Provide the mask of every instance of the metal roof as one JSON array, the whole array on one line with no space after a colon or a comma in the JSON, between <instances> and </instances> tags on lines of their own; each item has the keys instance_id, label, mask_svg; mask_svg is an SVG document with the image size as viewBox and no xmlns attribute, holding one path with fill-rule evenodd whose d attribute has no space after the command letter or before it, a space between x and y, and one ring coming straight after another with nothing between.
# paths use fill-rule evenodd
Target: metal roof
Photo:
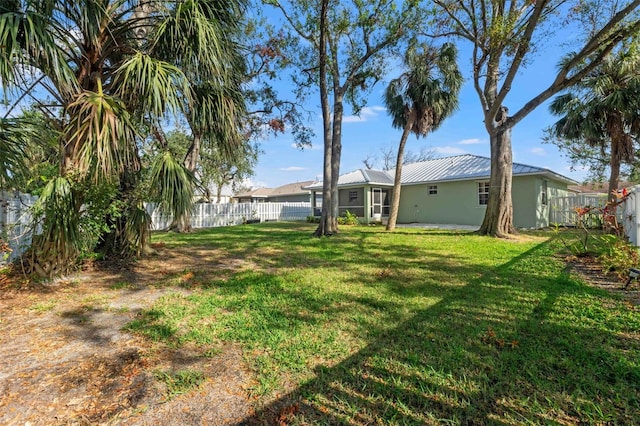
<instances>
[{"instance_id":1,"label":"metal roof","mask_svg":"<svg viewBox=\"0 0 640 426\"><path fill-rule=\"evenodd\" d=\"M490 177L491 163L490 158L466 154L457 156L439 158L416 163L405 164L402 169L401 184L406 185L418 184L430 182L437 182L461 180L486 179ZM338 186L349 186L363 184L393 185L395 169L387 171L369 170L360 169L340 176ZM576 184L574 180L547 169L513 162L513 175L543 175L570 184ZM311 189L322 189L322 184L321 180L305 188Z\"/></svg>"},{"instance_id":2,"label":"metal roof","mask_svg":"<svg viewBox=\"0 0 640 426\"><path fill-rule=\"evenodd\" d=\"M393 176L386 171L366 169L359 169L339 176L338 186L349 186L365 184L374 184L388 186L393 186ZM322 189L322 180L305 187L305 189Z\"/></svg>"},{"instance_id":3,"label":"metal roof","mask_svg":"<svg viewBox=\"0 0 640 426\"><path fill-rule=\"evenodd\" d=\"M429 182L436 182L460 180L483 179L490 177L491 166L491 162L490 158L472 155L466 155L440 158L417 163L403 165L401 183L408 185ZM547 176L570 184L576 181L547 169L513 162L513 176L531 175L538 174ZM394 173L394 170L390 170L389 173Z\"/></svg>"}]
</instances>

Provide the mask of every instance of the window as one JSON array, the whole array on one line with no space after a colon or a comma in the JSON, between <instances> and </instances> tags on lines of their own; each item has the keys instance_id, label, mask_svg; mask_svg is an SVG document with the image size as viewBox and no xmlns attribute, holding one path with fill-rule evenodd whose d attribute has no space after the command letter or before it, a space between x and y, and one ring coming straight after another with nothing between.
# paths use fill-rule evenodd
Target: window
<instances>
[{"instance_id":1,"label":"window","mask_svg":"<svg viewBox=\"0 0 640 426\"><path fill-rule=\"evenodd\" d=\"M437 195L438 193L438 186L436 185L429 185L428 188L428 195Z\"/></svg>"},{"instance_id":2,"label":"window","mask_svg":"<svg viewBox=\"0 0 640 426\"><path fill-rule=\"evenodd\" d=\"M358 199L358 191L349 191L349 202L352 202Z\"/></svg>"},{"instance_id":3,"label":"window","mask_svg":"<svg viewBox=\"0 0 640 426\"><path fill-rule=\"evenodd\" d=\"M548 182L545 180L543 180L542 183L541 203L543 205L547 205L548 201Z\"/></svg>"},{"instance_id":4,"label":"window","mask_svg":"<svg viewBox=\"0 0 640 426\"><path fill-rule=\"evenodd\" d=\"M489 193L489 189L490 187L489 182L479 182L478 185L478 199L479 205L487 205L488 203Z\"/></svg>"}]
</instances>

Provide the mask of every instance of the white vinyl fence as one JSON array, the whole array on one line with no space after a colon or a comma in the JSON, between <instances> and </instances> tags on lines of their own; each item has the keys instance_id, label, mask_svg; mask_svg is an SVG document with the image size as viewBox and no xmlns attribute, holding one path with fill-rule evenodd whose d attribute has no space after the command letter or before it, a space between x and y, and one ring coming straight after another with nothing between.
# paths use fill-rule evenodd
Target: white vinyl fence
<instances>
[{"instance_id":1,"label":"white vinyl fence","mask_svg":"<svg viewBox=\"0 0 640 426\"><path fill-rule=\"evenodd\" d=\"M31 242L31 236L28 225L31 220L30 208L36 201L37 197L17 192L12 192L0 191L0 238L9 244L11 251L5 260L0 252L0 265L5 261L10 261L16 258L25 251Z\"/></svg>"},{"instance_id":2,"label":"white vinyl fence","mask_svg":"<svg viewBox=\"0 0 640 426\"><path fill-rule=\"evenodd\" d=\"M624 216L622 220L624 227L625 233L631 243L636 246L640 246L640 219L639 215L640 211L640 185L630 188L630 194L624 206Z\"/></svg>"},{"instance_id":3,"label":"white vinyl fence","mask_svg":"<svg viewBox=\"0 0 640 426\"><path fill-rule=\"evenodd\" d=\"M557 197L550 199L550 224L569 225L575 225L577 222L577 212L574 210L578 207L604 207L607 201L607 195L593 195L578 194L568 197ZM640 246L640 185L629 188L630 196L623 204L618 207L616 211L618 222L623 225L624 232L629 241L636 246Z\"/></svg>"},{"instance_id":4,"label":"white vinyl fence","mask_svg":"<svg viewBox=\"0 0 640 426\"><path fill-rule=\"evenodd\" d=\"M237 225L248 222L287 221L302 221L312 214L311 202L286 202L284 203L239 203L213 204L197 203L191 218L191 224L193 228L205 228ZM0 192L0 237L7 242L12 250L7 259L0 257L0 264L15 259L26 250L31 241L28 225L31 219L29 208L35 203L37 197L16 192ZM173 217L161 214L154 204L148 202L145 206L153 221L153 229L158 230L166 229L170 224Z\"/></svg>"},{"instance_id":5,"label":"white vinyl fence","mask_svg":"<svg viewBox=\"0 0 640 426\"><path fill-rule=\"evenodd\" d=\"M549 224L554 225L572 226L576 225L578 218L576 208L593 207L605 207L607 200L607 194L576 194L564 197L550 197Z\"/></svg>"},{"instance_id":6,"label":"white vinyl fence","mask_svg":"<svg viewBox=\"0 0 640 426\"><path fill-rule=\"evenodd\" d=\"M312 214L311 202L286 202L284 203L237 203L215 204L197 203L191 218L191 227L196 228L205 228L238 225L250 221L260 222L273 221L302 221ZM161 214L154 204L148 202L145 206L152 218L153 224L153 229L158 230L166 229L171 223L173 217Z\"/></svg>"}]
</instances>

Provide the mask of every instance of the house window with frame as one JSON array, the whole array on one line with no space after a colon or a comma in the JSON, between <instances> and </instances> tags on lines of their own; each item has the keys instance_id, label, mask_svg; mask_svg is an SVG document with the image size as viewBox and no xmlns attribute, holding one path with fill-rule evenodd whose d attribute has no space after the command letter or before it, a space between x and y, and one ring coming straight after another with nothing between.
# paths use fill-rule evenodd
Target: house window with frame
<instances>
[{"instance_id":1,"label":"house window with frame","mask_svg":"<svg viewBox=\"0 0 640 426\"><path fill-rule=\"evenodd\" d=\"M543 180L542 183L541 200L541 204L545 206L548 204L548 182L547 180Z\"/></svg>"},{"instance_id":2,"label":"house window with frame","mask_svg":"<svg viewBox=\"0 0 640 426\"><path fill-rule=\"evenodd\" d=\"M358 198L358 191L349 191L349 202L352 202L357 200Z\"/></svg>"},{"instance_id":3,"label":"house window with frame","mask_svg":"<svg viewBox=\"0 0 640 426\"><path fill-rule=\"evenodd\" d=\"M437 195L438 193L438 186L436 185L428 185L427 191L428 195Z\"/></svg>"},{"instance_id":4,"label":"house window with frame","mask_svg":"<svg viewBox=\"0 0 640 426\"><path fill-rule=\"evenodd\" d=\"M478 201L479 205L488 205L489 191L490 186L489 182L478 182Z\"/></svg>"}]
</instances>

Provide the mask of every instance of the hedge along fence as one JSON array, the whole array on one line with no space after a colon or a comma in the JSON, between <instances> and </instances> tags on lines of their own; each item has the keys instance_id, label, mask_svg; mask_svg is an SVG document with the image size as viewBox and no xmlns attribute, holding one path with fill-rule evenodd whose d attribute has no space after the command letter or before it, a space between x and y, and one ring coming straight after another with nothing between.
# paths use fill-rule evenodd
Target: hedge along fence
<instances>
[{"instance_id":1,"label":"hedge along fence","mask_svg":"<svg viewBox=\"0 0 640 426\"><path fill-rule=\"evenodd\" d=\"M282 221L302 221L312 214L311 202L284 202L282 203L233 203L219 204L197 203L191 216L191 227L196 228L205 228L237 225L249 222ZM0 264L12 261L21 255L29 246L31 242L31 236L29 226L31 219L30 208L36 201L38 197L16 192L0 192L0 238L8 244L11 251L7 256L0 255ZM161 214L154 203L146 203L145 208L152 218L154 230L166 229L171 223L173 217Z\"/></svg>"}]
</instances>

